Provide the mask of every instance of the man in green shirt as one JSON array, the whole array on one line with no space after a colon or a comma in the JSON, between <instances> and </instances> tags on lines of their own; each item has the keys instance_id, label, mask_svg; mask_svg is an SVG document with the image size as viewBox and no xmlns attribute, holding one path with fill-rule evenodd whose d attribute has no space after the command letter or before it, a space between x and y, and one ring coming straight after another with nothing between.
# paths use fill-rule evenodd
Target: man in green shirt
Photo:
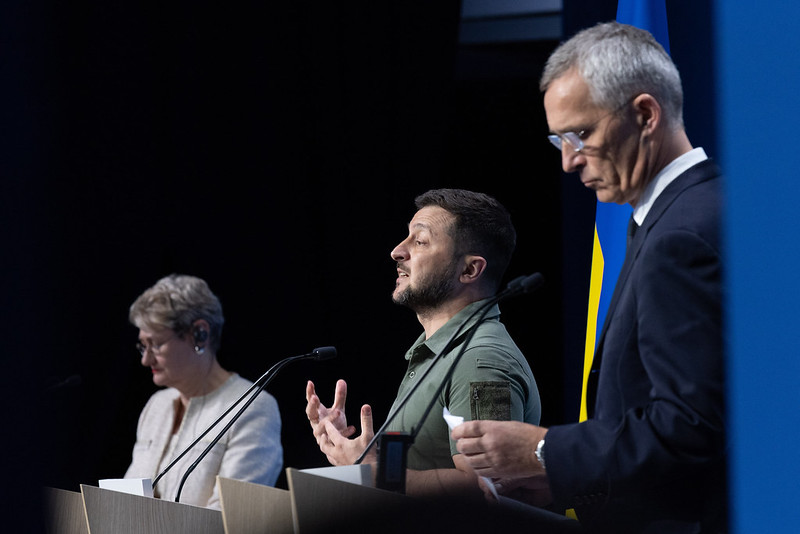
<instances>
[{"instance_id":1,"label":"man in green shirt","mask_svg":"<svg viewBox=\"0 0 800 534\"><path fill-rule=\"evenodd\" d=\"M499 309L496 304L490 307L483 320L477 310L496 294L515 247L516 233L507 210L493 198L485 194L456 189L429 190L415 200L417 211L409 225L409 235L390 254L397 263L397 279L392 301L415 311L424 331L406 354L409 365L391 412L393 417L388 430L410 432L418 426L423 414L458 354L465 349L453 373L438 395L432 410L420 428L408 452L407 495L452 493L460 491L479 492L475 475L462 459L449 437L449 430L441 415L443 407L466 420L486 419L522 421L538 425L541 411L538 389L528 363L499 320ZM355 462L374 435L371 407L365 404L361 410L361 434L354 438L356 427L347 424L345 413L347 386L344 380L338 380L333 403L329 408L322 405L312 382L307 382L307 415L320 448L333 465L349 465ZM431 371L405 405L395 414L398 403L432 365ZM435 358L459 328L461 333L448 351L432 366ZM374 449L363 462L376 462Z\"/></svg>"}]
</instances>

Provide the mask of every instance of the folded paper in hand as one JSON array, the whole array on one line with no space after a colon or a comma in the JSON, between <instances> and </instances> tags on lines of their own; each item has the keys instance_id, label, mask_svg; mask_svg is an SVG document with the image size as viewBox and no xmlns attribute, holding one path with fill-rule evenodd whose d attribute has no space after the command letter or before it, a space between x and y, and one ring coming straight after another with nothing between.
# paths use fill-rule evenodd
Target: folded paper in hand
<instances>
[{"instance_id":1,"label":"folded paper in hand","mask_svg":"<svg viewBox=\"0 0 800 534\"><path fill-rule=\"evenodd\" d=\"M463 423L464 418L459 416L455 416L450 413L447 407L443 407L443 417L447 423L451 431L457 426ZM486 477L479 477L484 481L486 485L490 490L496 499L499 499L499 496L493 482L490 478Z\"/></svg>"}]
</instances>

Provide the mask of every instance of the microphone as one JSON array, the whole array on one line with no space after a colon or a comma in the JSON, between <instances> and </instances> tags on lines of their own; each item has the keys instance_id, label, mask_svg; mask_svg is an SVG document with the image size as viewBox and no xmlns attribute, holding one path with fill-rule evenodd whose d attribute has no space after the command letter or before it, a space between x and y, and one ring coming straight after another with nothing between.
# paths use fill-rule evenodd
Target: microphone
<instances>
[{"instance_id":1,"label":"microphone","mask_svg":"<svg viewBox=\"0 0 800 534\"><path fill-rule=\"evenodd\" d=\"M479 319L470 329L469 335L465 340L460 351L456 356L449 369L416 427L412 432L409 439L405 440L406 445L405 449L412 444L415 437L428 415L444 386L449 380L479 324L482 322L488 312L495 304L512 297L533 292L543 285L544 279L540 272L529 275L522 275L509 282L504 290L489 299L473 312L451 336L440 352L433 359L431 364L412 387L397 404L384 423L374 435L354 464L361 463L369 451L375 444L391 422L405 405L442 356L450 351L453 344L461 335L465 325L470 323L473 318L480 315ZM379 464L379 480L382 467Z\"/></svg>"},{"instance_id":2,"label":"microphone","mask_svg":"<svg viewBox=\"0 0 800 534\"><path fill-rule=\"evenodd\" d=\"M321 361L331 359L337 357L337 352L334 346L327 346L314 349L311 354L311 358L315 361Z\"/></svg>"},{"instance_id":3,"label":"microphone","mask_svg":"<svg viewBox=\"0 0 800 534\"><path fill-rule=\"evenodd\" d=\"M174 502L179 502L180 495L184 484L189 475L235 422L282 368L292 362L305 359L320 361L335 358L337 354L336 348L332 346L318 347L306 354L286 358L276 363L259 378L188 446L163 469L152 482L153 489L160 479L170 470L237 406L247 395L256 390L248 400L217 435L189 468L182 478Z\"/></svg>"},{"instance_id":4,"label":"microphone","mask_svg":"<svg viewBox=\"0 0 800 534\"><path fill-rule=\"evenodd\" d=\"M511 281L507 286L507 290L514 291L514 294L526 294L531 293L539 289L544 283L544 279L540 272L525 276L520 276Z\"/></svg>"}]
</instances>

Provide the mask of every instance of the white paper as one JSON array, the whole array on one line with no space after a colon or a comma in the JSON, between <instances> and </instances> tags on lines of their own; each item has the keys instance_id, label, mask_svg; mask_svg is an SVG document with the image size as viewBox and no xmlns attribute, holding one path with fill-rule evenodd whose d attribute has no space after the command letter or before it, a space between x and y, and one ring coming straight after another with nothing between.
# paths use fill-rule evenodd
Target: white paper
<instances>
[{"instance_id":1,"label":"white paper","mask_svg":"<svg viewBox=\"0 0 800 534\"><path fill-rule=\"evenodd\" d=\"M572 520L564 516L558 517L550 512L534 506L498 494L494 483L490 478L481 476L481 478L492 493L499 504L537 514L544 515L549 518L556 518L560 520ZM452 415L446 407L443 407L443 417L447 423L451 431L457 426L463 423L463 417Z\"/></svg>"},{"instance_id":2,"label":"white paper","mask_svg":"<svg viewBox=\"0 0 800 534\"><path fill-rule=\"evenodd\" d=\"M452 415L447 408L448 407L443 407L443 417L447 423L451 431L457 426L463 423L463 417L459 416Z\"/></svg>"},{"instance_id":3,"label":"white paper","mask_svg":"<svg viewBox=\"0 0 800 534\"><path fill-rule=\"evenodd\" d=\"M129 479L107 479L99 480L99 488L106 489L136 495L148 497L153 497L152 479L147 478L133 478Z\"/></svg>"},{"instance_id":4,"label":"white paper","mask_svg":"<svg viewBox=\"0 0 800 534\"><path fill-rule=\"evenodd\" d=\"M459 425L463 423L464 418L460 416L456 416L451 414L447 408L448 407L443 407L443 417L451 431ZM486 477L480 477L486 485L490 490L495 498L499 500L500 498L497 492L495 486L493 482L490 478Z\"/></svg>"}]
</instances>

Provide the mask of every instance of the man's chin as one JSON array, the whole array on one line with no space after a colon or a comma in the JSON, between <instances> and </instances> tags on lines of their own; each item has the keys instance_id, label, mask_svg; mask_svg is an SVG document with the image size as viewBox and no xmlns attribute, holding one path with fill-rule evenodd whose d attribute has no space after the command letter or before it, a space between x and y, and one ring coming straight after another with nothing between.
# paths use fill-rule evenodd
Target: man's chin
<instances>
[{"instance_id":1,"label":"man's chin","mask_svg":"<svg viewBox=\"0 0 800 534\"><path fill-rule=\"evenodd\" d=\"M599 189L595 191L597 200L603 203L611 203L624 204L625 202L620 199L620 195L617 191L613 191L606 189Z\"/></svg>"},{"instance_id":2,"label":"man's chin","mask_svg":"<svg viewBox=\"0 0 800 534\"><path fill-rule=\"evenodd\" d=\"M413 312L418 313L421 303L417 302L418 300L408 289L393 293L392 298L393 303L399 306L407 307L413 311Z\"/></svg>"},{"instance_id":3,"label":"man's chin","mask_svg":"<svg viewBox=\"0 0 800 534\"><path fill-rule=\"evenodd\" d=\"M405 291L401 291L395 290L392 294L391 298L394 304L402 306L407 306L408 299L408 295Z\"/></svg>"}]
</instances>

